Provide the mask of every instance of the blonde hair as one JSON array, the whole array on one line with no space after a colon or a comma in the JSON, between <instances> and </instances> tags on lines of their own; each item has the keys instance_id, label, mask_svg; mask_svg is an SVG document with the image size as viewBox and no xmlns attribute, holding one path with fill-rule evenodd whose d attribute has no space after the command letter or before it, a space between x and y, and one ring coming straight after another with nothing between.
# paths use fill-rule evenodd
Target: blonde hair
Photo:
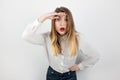
<instances>
[{"instance_id":1,"label":"blonde hair","mask_svg":"<svg viewBox=\"0 0 120 80\"><path fill-rule=\"evenodd\" d=\"M59 13L60 12L64 12L68 15L66 16L67 20L67 31L66 35L67 35L68 44L71 54L71 56L75 56L78 52L79 47L78 43L77 32L75 29L73 18L71 13L70 10L64 7L58 7L60 8L56 8L55 11L55 12ZM51 30L50 36L52 43L53 52L55 53L52 53L56 56L62 52L61 43L60 42L60 38L56 30L55 29L55 21L53 18L51 26L52 27Z\"/></svg>"}]
</instances>

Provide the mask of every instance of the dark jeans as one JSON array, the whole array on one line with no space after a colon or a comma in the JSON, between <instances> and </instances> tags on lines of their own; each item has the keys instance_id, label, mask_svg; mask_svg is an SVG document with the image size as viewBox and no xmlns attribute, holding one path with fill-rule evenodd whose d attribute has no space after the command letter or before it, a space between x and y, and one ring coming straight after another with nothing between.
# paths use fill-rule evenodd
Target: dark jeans
<instances>
[{"instance_id":1,"label":"dark jeans","mask_svg":"<svg viewBox=\"0 0 120 80\"><path fill-rule=\"evenodd\" d=\"M77 80L76 73L75 71L71 71L64 73L60 73L54 70L53 69L53 68L49 66L47 71L46 80Z\"/></svg>"}]
</instances>

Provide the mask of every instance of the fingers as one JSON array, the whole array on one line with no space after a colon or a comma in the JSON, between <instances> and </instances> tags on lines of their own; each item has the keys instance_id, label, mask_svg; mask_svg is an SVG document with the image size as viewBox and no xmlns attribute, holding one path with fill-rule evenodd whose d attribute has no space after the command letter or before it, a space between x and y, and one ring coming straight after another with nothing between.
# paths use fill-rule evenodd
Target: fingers
<instances>
[{"instance_id":1,"label":"fingers","mask_svg":"<svg viewBox=\"0 0 120 80\"><path fill-rule=\"evenodd\" d=\"M58 15L58 16L62 15L63 16L67 14L63 12L56 13L58 12L52 12L51 15Z\"/></svg>"},{"instance_id":2,"label":"fingers","mask_svg":"<svg viewBox=\"0 0 120 80\"><path fill-rule=\"evenodd\" d=\"M63 12L58 12L60 13L53 12L53 14L52 12L50 16L52 20L53 19L57 19L63 16L65 16L67 15Z\"/></svg>"},{"instance_id":3,"label":"fingers","mask_svg":"<svg viewBox=\"0 0 120 80\"><path fill-rule=\"evenodd\" d=\"M60 13L55 13L55 16L61 16L59 17L63 16L66 16L66 13L62 12L58 12Z\"/></svg>"},{"instance_id":4,"label":"fingers","mask_svg":"<svg viewBox=\"0 0 120 80\"><path fill-rule=\"evenodd\" d=\"M73 66L68 69L71 71L75 71L74 66Z\"/></svg>"},{"instance_id":5,"label":"fingers","mask_svg":"<svg viewBox=\"0 0 120 80\"><path fill-rule=\"evenodd\" d=\"M79 68L77 64L76 64L68 69L71 71L75 71L79 70Z\"/></svg>"},{"instance_id":6,"label":"fingers","mask_svg":"<svg viewBox=\"0 0 120 80\"><path fill-rule=\"evenodd\" d=\"M63 12L56 13L58 12L56 12L52 12L44 15L45 19L57 19L63 16L65 16L67 15Z\"/></svg>"},{"instance_id":7,"label":"fingers","mask_svg":"<svg viewBox=\"0 0 120 80\"><path fill-rule=\"evenodd\" d=\"M52 13L47 13L43 15L40 17L39 18L39 22L43 22L47 19L57 19L61 17L61 16L65 16L67 15L63 12L58 12L60 13L54 12L50 12Z\"/></svg>"},{"instance_id":8,"label":"fingers","mask_svg":"<svg viewBox=\"0 0 120 80\"><path fill-rule=\"evenodd\" d=\"M53 16L52 20L53 19L58 19L60 17L58 16Z\"/></svg>"}]
</instances>

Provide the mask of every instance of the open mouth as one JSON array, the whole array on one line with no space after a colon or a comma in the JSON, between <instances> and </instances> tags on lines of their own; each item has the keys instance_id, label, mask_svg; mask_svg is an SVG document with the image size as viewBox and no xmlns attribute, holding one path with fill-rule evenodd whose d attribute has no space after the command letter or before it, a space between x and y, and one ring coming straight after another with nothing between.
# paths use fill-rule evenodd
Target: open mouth
<instances>
[{"instance_id":1,"label":"open mouth","mask_svg":"<svg viewBox=\"0 0 120 80\"><path fill-rule=\"evenodd\" d=\"M60 28L60 31L63 31L61 32L65 31L65 28Z\"/></svg>"}]
</instances>

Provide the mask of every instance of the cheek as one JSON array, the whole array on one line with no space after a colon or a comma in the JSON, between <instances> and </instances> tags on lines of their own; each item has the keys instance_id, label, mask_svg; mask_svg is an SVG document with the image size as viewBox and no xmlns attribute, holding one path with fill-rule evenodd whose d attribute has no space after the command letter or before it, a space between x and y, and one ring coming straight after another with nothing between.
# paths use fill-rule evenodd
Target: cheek
<instances>
[{"instance_id":1,"label":"cheek","mask_svg":"<svg viewBox=\"0 0 120 80\"><path fill-rule=\"evenodd\" d=\"M59 26L59 24L56 20L55 25L55 26Z\"/></svg>"},{"instance_id":2,"label":"cheek","mask_svg":"<svg viewBox=\"0 0 120 80\"><path fill-rule=\"evenodd\" d=\"M57 26L55 26L55 30L58 32L59 31L59 27Z\"/></svg>"},{"instance_id":3,"label":"cheek","mask_svg":"<svg viewBox=\"0 0 120 80\"><path fill-rule=\"evenodd\" d=\"M68 26L66 26L66 30L69 30Z\"/></svg>"},{"instance_id":4,"label":"cheek","mask_svg":"<svg viewBox=\"0 0 120 80\"><path fill-rule=\"evenodd\" d=\"M55 22L55 28L58 32L59 28L59 23L57 22Z\"/></svg>"}]
</instances>

